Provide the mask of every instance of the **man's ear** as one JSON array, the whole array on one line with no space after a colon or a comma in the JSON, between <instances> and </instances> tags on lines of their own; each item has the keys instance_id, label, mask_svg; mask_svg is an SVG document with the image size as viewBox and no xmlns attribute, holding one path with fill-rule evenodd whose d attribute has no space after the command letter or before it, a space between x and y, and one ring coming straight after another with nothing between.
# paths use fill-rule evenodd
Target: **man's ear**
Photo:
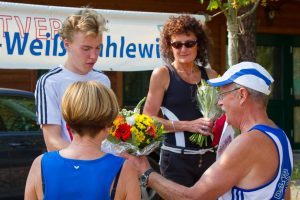
<instances>
[{"instance_id":1,"label":"man's ear","mask_svg":"<svg viewBox=\"0 0 300 200\"><path fill-rule=\"evenodd\" d=\"M69 48L71 43L68 39L64 39L63 42L64 42L64 46L67 50Z\"/></svg>"},{"instance_id":2,"label":"man's ear","mask_svg":"<svg viewBox=\"0 0 300 200\"><path fill-rule=\"evenodd\" d=\"M244 88L240 88L240 91L239 98L241 98L241 99L248 96L249 95L248 91Z\"/></svg>"},{"instance_id":3,"label":"man's ear","mask_svg":"<svg viewBox=\"0 0 300 200\"><path fill-rule=\"evenodd\" d=\"M249 95L249 93L245 88L241 88L240 90L239 99L242 101L240 101L242 105L244 103Z\"/></svg>"}]
</instances>

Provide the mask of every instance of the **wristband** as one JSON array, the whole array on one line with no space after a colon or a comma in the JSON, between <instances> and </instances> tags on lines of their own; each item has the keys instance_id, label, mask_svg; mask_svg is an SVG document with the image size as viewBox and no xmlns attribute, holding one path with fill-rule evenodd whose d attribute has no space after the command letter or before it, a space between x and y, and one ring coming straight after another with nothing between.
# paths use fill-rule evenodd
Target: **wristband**
<instances>
[{"instance_id":1,"label":"wristband","mask_svg":"<svg viewBox=\"0 0 300 200\"><path fill-rule=\"evenodd\" d=\"M174 122L175 121L171 120L172 128L173 126L173 131L176 132L175 125L174 126Z\"/></svg>"}]
</instances>

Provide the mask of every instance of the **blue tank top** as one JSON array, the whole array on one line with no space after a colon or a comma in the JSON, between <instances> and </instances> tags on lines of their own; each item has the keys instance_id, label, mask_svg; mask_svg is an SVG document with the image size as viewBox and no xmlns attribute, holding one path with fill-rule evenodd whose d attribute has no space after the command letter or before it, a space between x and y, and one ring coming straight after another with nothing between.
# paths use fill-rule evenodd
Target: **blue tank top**
<instances>
[{"instance_id":1,"label":"blue tank top","mask_svg":"<svg viewBox=\"0 0 300 200\"><path fill-rule=\"evenodd\" d=\"M267 135L273 142L276 146L278 154L278 169L276 174L271 181L259 187L251 189L245 189L234 186L233 188L219 198L219 200L276 200L280 200L284 199L284 196L291 176L293 165L293 156L291 147L288 139L284 131L278 128L273 128L265 125L259 124L261 125L257 125L250 129L250 131L255 129L260 131Z\"/></svg>"},{"instance_id":2,"label":"blue tank top","mask_svg":"<svg viewBox=\"0 0 300 200\"><path fill-rule=\"evenodd\" d=\"M52 151L44 154L42 158L42 177L44 185L44 200L64 200L68 199L77 200L111 200L110 193L110 188L115 177L124 162L124 159L110 154L106 154L101 158L93 160L77 160L65 158L59 155L59 151Z\"/></svg>"},{"instance_id":3,"label":"blue tank top","mask_svg":"<svg viewBox=\"0 0 300 200\"><path fill-rule=\"evenodd\" d=\"M197 85L188 83L181 78L176 71L173 66L167 66L169 73L170 80L169 85L166 91L165 91L162 103L162 106L166 108L170 111L177 117L179 121L190 121L199 118L204 117L200 111L196 98ZM186 131L184 132L185 146L188 149L199 149L199 146L190 142L189 138L192 133ZM166 134L165 144L168 146L176 146L175 134ZM201 78L207 81L208 77L206 71L204 67L199 67L201 74ZM210 147L211 141L210 137L208 137L208 146L203 148ZM169 119L165 115L164 118ZM200 85L200 82L196 84Z\"/></svg>"}]
</instances>

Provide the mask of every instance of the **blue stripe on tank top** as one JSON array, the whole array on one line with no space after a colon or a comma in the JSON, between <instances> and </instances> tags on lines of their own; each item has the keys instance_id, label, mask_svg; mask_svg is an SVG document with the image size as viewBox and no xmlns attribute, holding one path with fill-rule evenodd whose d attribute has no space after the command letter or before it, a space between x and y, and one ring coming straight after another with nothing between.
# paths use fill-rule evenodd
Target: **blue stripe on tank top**
<instances>
[{"instance_id":1,"label":"blue stripe on tank top","mask_svg":"<svg viewBox=\"0 0 300 200\"><path fill-rule=\"evenodd\" d=\"M244 200L244 196L243 191L237 188L236 187L236 192L237 200Z\"/></svg>"},{"instance_id":2,"label":"blue stripe on tank top","mask_svg":"<svg viewBox=\"0 0 300 200\"><path fill-rule=\"evenodd\" d=\"M245 192L241 191L241 200L244 200L244 193Z\"/></svg>"},{"instance_id":3,"label":"blue stripe on tank top","mask_svg":"<svg viewBox=\"0 0 300 200\"><path fill-rule=\"evenodd\" d=\"M230 200L235 200L234 195L234 190L236 189L232 188L231 191L231 195L232 199Z\"/></svg>"},{"instance_id":4,"label":"blue stripe on tank top","mask_svg":"<svg viewBox=\"0 0 300 200\"><path fill-rule=\"evenodd\" d=\"M244 200L244 194L243 190L238 189L240 188L235 187L231 189L231 200Z\"/></svg>"},{"instance_id":5,"label":"blue stripe on tank top","mask_svg":"<svg viewBox=\"0 0 300 200\"><path fill-rule=\"evenodd\" d=\"M291 165L291 161L289 156L287 139L285 135L281 135L279 136L275 135L278 137L281 142L282 146L282 153L284 158L288 158L285 160L286 162L283 161L281 165L281 173L282 175L279 180L276 186L276 187L275 191L282 191L281 190L283 186L283 191L284 190L288 187L288 184L287 184L290 178L290 176L292 172ZM276 192L274 192L273 196L271 197L275 198L276 194ZM285 185L282 186L282 184L283 184ZM283 138L284 137L286 138Z\"/></svg>"},{"instance_id":6,"label":"blue stripe on tank top","mask_svg":"<svg viewBox=\"0 0 300 200\"><path fill-rule=\"evenodd\" d=\"M62 71L62 68L58 67L50 71L46 74L41 77L41 79L39 87L39 92L41 93L40 98L40 106L39 104L41 115L41 124L47 124L47 102L46 98L45 85L47 78L58 73ZM43 98L44 96L44 100Z\"/></svg>"},{"instance_id":7,"label":"blue stripe on tank top","mask_svg":"<svg viewBox=\"0 0 300 200\"><path fill-rule=\"evenodd\" d=\"M237 188L236 190L236 196L237 200L240 200L239 196L239 192L240 192Z\"/></svg>"},{"instance_id":8,"label":"blue stripe on tank top","mask_svg":"<svg viewBox=\"0 0 300 200\"><path fill-rule=\"evenodd\" d=\"M254 127L250 130L256 129L261 131L271 138L272 140L276 145L276 146L278 153L279 154L278 146L270 135L272 134L273 136L277 137L280 142L281 142L282 152L282 163L280 163L281 167L281 171L280 174L286 174L286 173L283 173L283 170L285 170L286 166L288 171L287 173L288 175L291 175L292 171L291 166L291 162L288 150L288 143L287 138L283 131L280 129L278 129L277 133L280 130L281 134L275 134L272 132L267 130L273 129L275 129L264 125L258 125ZM281 191L282 185L282 184L280 181L282 177L280 177L279 180L276 185L276 188L272 196L272 199L277 199L280 197L275 197L276 193L276 191ZM285 162L283 162L283 158L286 158ZM289 182L288 181L288 180L285 182L284 180L284 183ZM283 178L287 178L285 175ZM277 170L277 174L279 173ZM274 180L273 178L272 182ZM278 156L279 159L279 155Z\"/></svg>"}]
</instances>

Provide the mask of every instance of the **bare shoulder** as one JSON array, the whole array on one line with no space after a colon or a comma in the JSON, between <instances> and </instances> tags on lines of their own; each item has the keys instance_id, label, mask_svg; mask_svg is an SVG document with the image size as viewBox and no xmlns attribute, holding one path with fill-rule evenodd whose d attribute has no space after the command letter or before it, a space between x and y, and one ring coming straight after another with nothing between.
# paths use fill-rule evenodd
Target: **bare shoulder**
<instances>
[{"instance_id":1,"label":"bare shoulder","mask_svg":"<svg viewBox=\"0 0 300 200\"><path fill-rule=\"evenodd\" d=\"M42 158L44 154L41 155L36 158L35 159L32 164L30 171L30 174L34 177L36 178L37 182L39 182L41 175L42 177L41 170L41 164Z\"/></svg>"},{"instance_id":2,"label":"bare shoulder","mask_svg":"<svg viewBox=\"0 0 300 200\"><path fill-rule=\"evenodd\" d=\"M215 78L219 75L218 74L214 69L210 68L205 68L208 76L211 80L211 78Z\"/></svg>"},{"instance_id":3,"label":"bare shoulder","mask_svg":"<svg viewBox=\"0 0 300 200\"><path fill-rule=\"evenodd\" d=\"M252 137L248 135L247 136L247 132L246 134L242 134L236 137L229 145L224 152L221 157L233 156L236 157L236 156L240 157L240 154L242 158L244 156L242 155L247 155L251 148L253 141ZM223 156L223 154L226 155L228 156Z\"/></svg>"},{"instance_id":4,"label":"bare shoulder","mask_svg":"<svg viewBox=\"0 0 300 200\"><path fill-rule=\"evenodd\" d=\"M154 88L161 88L165 90L167 87L169 83L170 78L169 77L169 72L166 66L162 66L153 70L151 77L150 84L150 89L153 85Z\"/></svg>"},{"instance_id":5,"label":"bare shoulder","mask_svg":"<svg viewBox=\"0 0 300 200\"><path fill-rule=\"evenodd\" d=\"M42 155L41 155L37 157L33 162L28 175L25 188L24 198L25 200L29 200L42 199L43 197L41 172L41 163Z\"/></svg>"},{"instance_id":6,"label":"bare shoulder","mask_svg":"<svg viewBox=\"0 0 300 200\"><path fill-rule=\"evenodd\" d=\"M31 167L33 171L36 171L37 173L40 172L41 166L41 162L43 155L44 154L40 155L36 158L35 159L32 164L32 167Z\"/></svg>"},{"instance_id":7,"label":"bare shoulder","mask_svg":"<svg viewBox=\"0 0 300 200\"><path fill-rule=\"evenodd\" d=\"M271 170L271 163L276 163L277 156L277 152L276 147L270 138L261 132L257 130L253 130L247 133L243 133L234 139L225 150L220 159L223 163L226 163L230 165L234 165L243 166L243 172L245 176L251 170L255 167L257 168L262 167L269 165Z\"/></svg>"},{"instance_id":8,"label":"bare shoulder","mask_svg":"<svg viewBox=\"0 0 300 200\"><path fill-rule=\"evenodd\" d=\"M275 148L275 145L271 139L265 134L258 130L255 130L255 129L243 134L236 138L240 140L238 142L246 144L248 144L252 151L254 151L261 152L262 148L267 149L274 146Z\"/></svg>"},{"instance_id":9,"label":"bare shoulder","mask_svg":"<svg viewBox=\"0 0 300 200\"><path fill-rule=\"evenodd\" d=\"M220 161L227 166L227 167L232 168L232 166L240 166L244 165L244 172L247 172L247 168L249 171L250 169L256 161L258 161L259 157L261 157L261 151L265 151L265 146L263 142L262 143L262 138L259 139L259 138L261 134L256 134L256 129L255 131L247 132L248 133L243 133L236 137L228 146L222 154L220 158Z\"/></svg>"},{"instance_id":10,"label":"bare shoulder","mask_svg":"<svg viewBox=\"0 0 300 200\"><path fill-rule=\"evenodd\" d=\"M167 68L166 66L163 66L159 67L153 70L152 76L156 77L163 78L169 77L169 73Z\"/></svg>"},{"instance_id":11,"label":"bare shoulder","mask_svg":"<svg viewBox=\"0 0 300 200\"><path fill-rule=\"evenodd\" d=\"M249 151L253 152L260 151L262 147L265 142L265 138L266 136L259 131L257 130L252 130L252 131L245 133L243 133L236 137L228 147L228 150L238 153L246 153ZM261 148L256 148L259 147Z\"/></svg>"}]
</instances>

